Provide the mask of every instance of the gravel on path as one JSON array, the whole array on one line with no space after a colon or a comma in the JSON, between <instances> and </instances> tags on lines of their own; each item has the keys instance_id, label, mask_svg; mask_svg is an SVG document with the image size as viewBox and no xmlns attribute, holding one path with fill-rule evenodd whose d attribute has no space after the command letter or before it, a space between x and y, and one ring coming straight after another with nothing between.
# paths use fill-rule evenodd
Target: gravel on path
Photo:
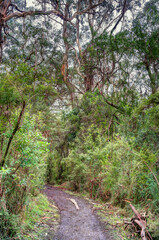
<instances>
[{"instance_id":1,"label":"gravel on path","mask_svg":"<svg viewBox=\"0 0 159 240\"><path fill-rule=\"evenodd\" d=\"M93 212L92 207L87 201L83 199L69 194L58 188L59 187L46 186L44 192L48 197L48 199L53 200L56 204L56 205L59 209L61 217L60 225L56 235L54 239L52 240L113 240L113 237L106 232L103 225L99 220L95 213ZM73 202L69 199L74 199L77 204L79 208L79 211Z\"/></svg>"}]
</instances>

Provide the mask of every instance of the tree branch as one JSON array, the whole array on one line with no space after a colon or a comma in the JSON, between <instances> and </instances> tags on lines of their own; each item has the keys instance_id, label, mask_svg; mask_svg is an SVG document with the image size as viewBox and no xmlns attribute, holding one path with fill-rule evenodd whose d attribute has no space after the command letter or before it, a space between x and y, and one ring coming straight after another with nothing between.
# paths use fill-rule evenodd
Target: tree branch
<instances>
[{"instance_id":1,"label":"tree branch","mask_svg":"<svg viewBox=\"0 0 159 240\"><path fill-rule=\"evenodd\" d=\"M17 17L24 17L28 15L32 16L39 15L49 15L54 14L58 17L59 17L63 20L71 22L77 15L81 15L85 13L86 13L92 9L97 7L98 6L102 3L103 3L104 0L101 0L99 3L88 7L85 9L79 12L78 11L74 13L72 17L68 18L65 18L65 17L60 11L56 10L51 10L46 12L42 11L32 11L16 12L12 13L7 16L6 16L1 19L5 22L6 22L12 18Z\"/></svg>"},{"instance_id":2,"label":"tree branch","mask_svg":"<svg viewBox=\"0 0 159 240\"><path fill-rule=\"evenodd\" d=\"M120 107L115 105L107 100L103 94L101 92L101 94L108 105L109 105L115 108L121 112L124 113L124 109Z\"/></svg>"},{"instance_id":3,"label":"tree branch","mask_svg":"<svg viewBox=\"0 0 159 240\"><path fill-rule=\"evenodd\" d=\"M68 20L71 21L78 15L81 15L88 12L93 9L97 7L104 2L104 0L100 0L102 1L99 1L99 3L94 5L92 5L83 10L79 12L78 11L73 14L73 16Z\"/></svg>"},{"instance_id":4,"label":"tree branch","mask_svg":"<svg viewBox=\"0 0 159 240\"><path fill-rule=\"evenodd\" d=\"M120 17L115 25L111 31L111 36L112 34L120 22L122 18L123 18L126 11L126 6L127 0L125 0L124 3L121 15L120 16Z\"/></svg>"}]
</instances>

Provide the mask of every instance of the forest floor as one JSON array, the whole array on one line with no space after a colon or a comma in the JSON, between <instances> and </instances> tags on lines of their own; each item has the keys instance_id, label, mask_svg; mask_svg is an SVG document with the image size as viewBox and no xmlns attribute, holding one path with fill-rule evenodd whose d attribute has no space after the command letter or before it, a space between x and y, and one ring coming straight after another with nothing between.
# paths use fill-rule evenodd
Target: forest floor
<instances>
[{"instance_id":1,"label":"forest floor","mask_svg":"<svg viewBox=\"0 0 159 240\"><path fill-rule=\"evenodd\" d=\"M63 184L57 187L50 185L45 186L37 200L32 205L32 209L29 215L29 225L26 220L27 226L21 232L20 238L16 238L14 239L27 240L97 240L133 240L141 239L140 235L135 234L131 227L129 228L125 228L124 220L130 221L134 214L128 205L123 209L114 205L110 202L104 202L99 199L93 200L88 194L72 192L68 191ZM159 240L158 233L158 218L149 212L148 225L154 240ZM141 207L138 212L141 212Z\"/></svg>"},{"instance_id":2,"label":"forest floor","mask_svg":"<svg viewBox=\"0 0 159 240\"><path fill-rule=\"evenodd\" d=\"M47 239L58 240L114 240L114 233L110 230L105 228L105 226L99 219L94 210L93 205L87 202L87 201L80 197L67 193L58 187L46 186L44 192L47 196L50 201L54 201L60 212L61 217L60 220L60 224L54 238L47 236Z\"/></svg>"}]
</instances>

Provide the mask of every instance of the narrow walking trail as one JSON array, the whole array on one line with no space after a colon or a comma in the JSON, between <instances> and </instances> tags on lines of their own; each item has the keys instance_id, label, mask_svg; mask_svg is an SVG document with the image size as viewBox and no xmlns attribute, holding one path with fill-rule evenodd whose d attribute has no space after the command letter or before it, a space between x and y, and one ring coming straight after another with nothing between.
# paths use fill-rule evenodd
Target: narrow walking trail
<instances>
[{"instance_id":1,"label":"narrow walking trail","mask_svg":"<svg viewBox=\"0 0 159 240\"><path fill-rule=\"evenodd\" d=\"M61 216L61 220L59 228L57 233L54 239L52 240L113 240L113 238L106 233L102 224L99 220L97 216L93 213L91 205L87 203L84 199L74 196L71 195L58 188L50 186L46 186L44 192L48 197L50 200L54 200L56 204L60 211ZM73 202L75 199L75 203Z\"/></svg>"}]
</instances>

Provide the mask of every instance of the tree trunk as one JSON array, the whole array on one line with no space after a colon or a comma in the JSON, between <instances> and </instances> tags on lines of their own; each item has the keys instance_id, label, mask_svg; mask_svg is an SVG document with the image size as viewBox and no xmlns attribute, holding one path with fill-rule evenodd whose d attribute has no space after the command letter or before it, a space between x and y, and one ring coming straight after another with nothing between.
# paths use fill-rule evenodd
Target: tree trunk
<instances>
[{"instance_id":1,"label":"tree trunk","mask_svg":"<svg viewBox=\"0 0 159 240\"><path fill-rule=\"evenodd\" d=\"M4 166L7 155L9 151L10 146L14 137L14 136L18 130L20 126L22 119L23 114L24 116L24 112L26 105L25 101L24 100L22 107L22 108L19 115L18 120L12 133L9 139L5 153L3 159L2 157L2 162L0 164L0 168Z\"/></svg>"}]
</instances>

